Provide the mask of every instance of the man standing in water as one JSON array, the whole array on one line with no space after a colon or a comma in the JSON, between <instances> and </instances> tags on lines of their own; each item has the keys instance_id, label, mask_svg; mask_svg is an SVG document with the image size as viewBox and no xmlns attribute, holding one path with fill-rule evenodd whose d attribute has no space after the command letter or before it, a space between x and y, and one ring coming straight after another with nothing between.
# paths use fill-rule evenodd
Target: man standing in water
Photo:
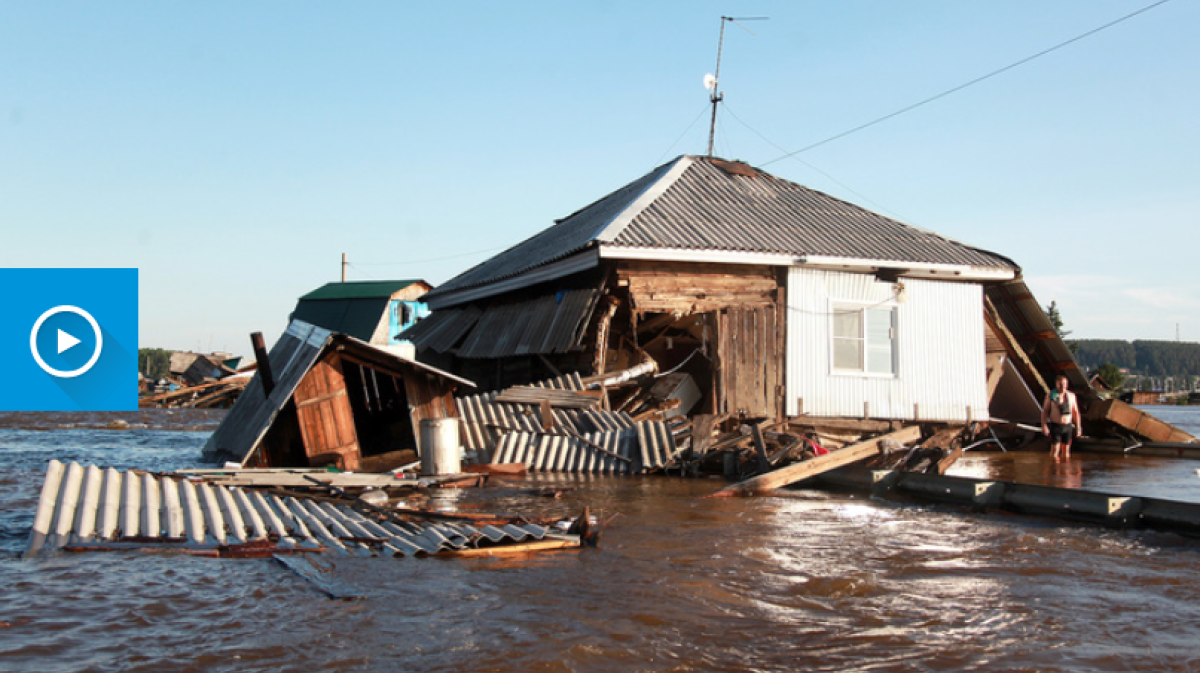
<instances>
[{"instance_id":1,"label":"man standing in water","mask_svg":"<svg viewBox=\"0 0 1200 673\"><path fill-rule=\"evenodd\" d=\"M1052 457L1057 460L1061 458L1068 458L1072 437L1082 437L1081 416L1075 394L1068 390L1068 378L1061 374L1055 380L1055 389L1049 393L1043 405L1041 416L1043 434L1050 438Z\"/></svg>"}]
</instances>

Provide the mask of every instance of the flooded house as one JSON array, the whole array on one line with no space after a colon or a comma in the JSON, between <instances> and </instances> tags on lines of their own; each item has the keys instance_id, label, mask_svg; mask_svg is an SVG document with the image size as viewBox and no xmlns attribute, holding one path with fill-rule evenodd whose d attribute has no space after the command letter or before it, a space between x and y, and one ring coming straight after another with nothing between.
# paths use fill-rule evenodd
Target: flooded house
<instances>
[{"instance_id":1,"label":"flooded house","mask_svg":"<svg viewBox=\"0 0 1200 673\"><path fill-rule=\"evenodd\" d=\"M800 416L962 424L1000 419L1018 426L1039 423L1041 401L1057 375L1066 375L1086 406L1099 399L1009 257L923 230L738 162L685 154L584 207L524 241L462 273L423 296L433 315L404 333L421 359L495 389L572 372L594 377L638 367L687 375L700 393L690 412L728 419L782 421ZM1168 431L1152 439L1182 441L1186 435ZM1110 407L1098 410L1097 422L1118 416Z\"/></svg>"},{"instance_id":2,"label":"flooded house","mask_svg":"<svg viewBox=\"0 0 1200 673\"><path fill-rule=\"evenodd\" d=\"M659 371L686 371L703 394L693 412L776 420L803 414L966 423L989 418L989 343L999 349L985 315L985 290L1020 278L1020 268L1009 258L923 230L736 162L685 154L425 294L434 314L404 335L415 343L420 357L496 388L571 370L599 374L653 360Z\"/></svg>"}]
</instances>

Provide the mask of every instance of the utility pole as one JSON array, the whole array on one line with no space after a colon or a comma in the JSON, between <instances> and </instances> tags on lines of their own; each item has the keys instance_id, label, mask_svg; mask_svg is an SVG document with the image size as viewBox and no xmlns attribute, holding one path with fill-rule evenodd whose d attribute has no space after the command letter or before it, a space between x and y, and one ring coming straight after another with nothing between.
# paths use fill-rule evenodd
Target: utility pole
<instances>
[{"instance_id":1,"label":"utility pole","mask_svg":"<svg viewBox=\"0 0 1200 673\"><path fill-rule=\"evenodd\" d=\"M347 254L342 252L341 273L341 282L344 283L346 282L346 271L348 263L347 260Z\"/></svg>"}]
</instances>

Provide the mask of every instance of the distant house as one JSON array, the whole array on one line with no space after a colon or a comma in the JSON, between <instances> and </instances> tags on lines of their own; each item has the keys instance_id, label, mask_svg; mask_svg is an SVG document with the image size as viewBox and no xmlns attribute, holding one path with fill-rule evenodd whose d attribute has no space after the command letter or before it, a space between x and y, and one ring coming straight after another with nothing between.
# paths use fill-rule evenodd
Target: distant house
<instances>
[{"instance_id":1,"label":"distant house","mask_svg":"<svg viewBox=\"0 0 1200 673\"><path fill-rule=\"evenodd\" d=\"M427 305L417 300L433 288L423 280L385 280L381 281L354 281L327 284L301 297L289 319L299 320L350 336L379 347L397 346L401 341L399 334L430 313Z\"/></svg>"},{"instance_id":2,"label":"distant house","mask_svg":"<svg viewBox=\"0 0 1200 673\"><path fill-rule=\"evenodd\" d=\"M220 379L235 373L241 358L227 353L218 353L204 354L192 352L180 351L172 353L169 359L169 372L173 376L189 385L196 385L210 381Z\"/></svg>"},{"instance_id":3,"label":"distant house","mask_svg":"<svg viewBox=\"0 0 1200 673\"><path fill-rule=\"evenodd\" d=\"M434 314L402 335L416 345L420 358L493 388L569 371L595 375L653 360L659 371L679 369L694 378L703 397L692 412L775 419L799 415L955 422L989 419L993 398L1011 420L1037 420L1041 399L1058 373L1068 374L1075 389L1088 391L1087 381L1020 277L1020 267L1008 258L895 220L736 162L688 155L678 157L438 287L425 296Z\"/></svg>"}]
</instances>

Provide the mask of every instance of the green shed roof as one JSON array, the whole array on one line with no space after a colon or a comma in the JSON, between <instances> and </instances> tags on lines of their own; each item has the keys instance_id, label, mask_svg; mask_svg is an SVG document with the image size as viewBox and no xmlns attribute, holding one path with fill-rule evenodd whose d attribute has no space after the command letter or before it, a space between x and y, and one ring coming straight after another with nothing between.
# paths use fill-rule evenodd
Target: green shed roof
<instances>
[{"instance_id":1,"label":"green shed roof","mask_svg":"<svg viewBox=\"0 0 1200 673\"><path fill-rule=\"evenodd\" d=\"M359 281L329 283L301 297L300 301L309 300L377 299L390 297L394 293L409 286L423 281L418 279L405 280Z\"/></svg>"}]
</instances>

